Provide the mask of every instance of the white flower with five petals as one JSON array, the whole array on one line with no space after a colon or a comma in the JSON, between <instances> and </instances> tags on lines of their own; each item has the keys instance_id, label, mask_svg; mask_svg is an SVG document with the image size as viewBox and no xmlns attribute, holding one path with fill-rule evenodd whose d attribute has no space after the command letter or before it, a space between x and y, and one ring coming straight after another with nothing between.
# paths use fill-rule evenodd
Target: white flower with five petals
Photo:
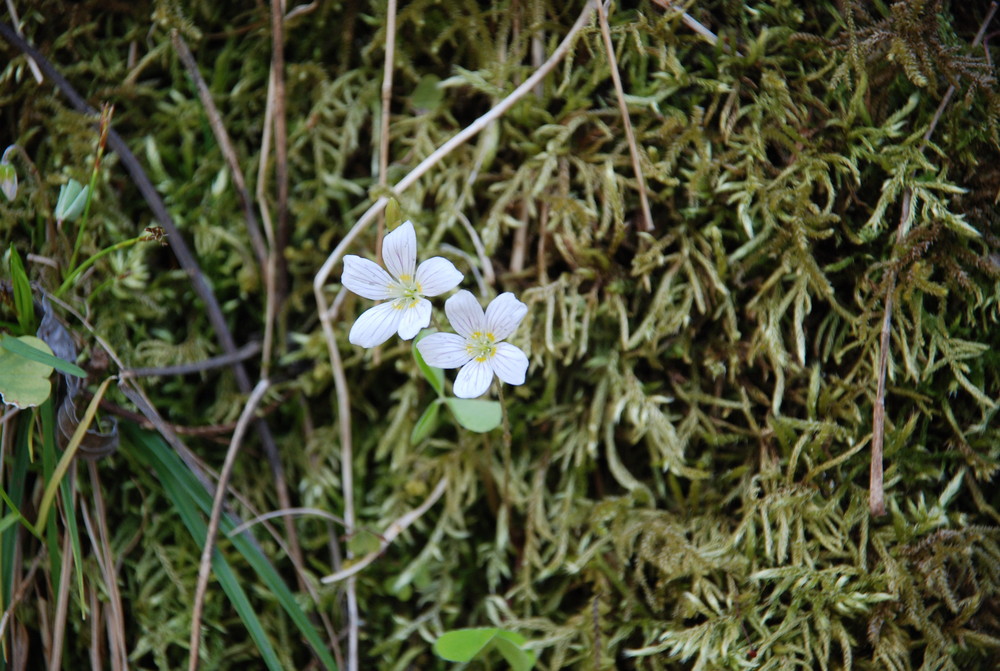
<instances>
[{"instance_id":1,"label":"white flower with five petals","mask_svg":"<svg viewBox=\"0 0 1000 671\"><path fill-rule=\"evenodd\" d=\"M461 290L446 301L445 310L451 324L458 333L434 333L417 342L418 351L428 365L441 368L461 368L454 383L454 394L461 398L476 398L487 391L494 375L510 385L523 385L529 362L523 351L513 345L503 341L513 334L527 312L527 306L510 293L503 293L492 301L484 312L476 298L469 291Z\"/></svg>"},{"instance_id":2,"label":"white flower with five petals","mask_svg":"<svg viewBox=\"0 0 1000 671\"><path fill-rule=\"evenodd\" d=\"M416 237L412 223L408 220L385 236L383 243L383 260L388 271L372 261L355 255L344 256L344 269L341 280L344 287L356 294L369 299L387 301L366 311L356 320L349 334L350 343L364 347L374 347L383 343L395 332L404 340L411 339L430 322L431 304L424 296L436 296L452 289L462 281L464 275L449 261L439 256L428 259L416 266Z\"/></svg>"}]
</instances>

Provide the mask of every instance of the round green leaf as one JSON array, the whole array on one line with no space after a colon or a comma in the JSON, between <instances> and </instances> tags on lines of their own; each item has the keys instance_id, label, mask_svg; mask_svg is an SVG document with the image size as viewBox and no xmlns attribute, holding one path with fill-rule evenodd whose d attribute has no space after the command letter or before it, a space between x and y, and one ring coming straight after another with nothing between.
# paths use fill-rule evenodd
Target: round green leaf
<instances>
[{"instance_id":1,"label":"round green leaf","mask_svg":"<svg viewBox=\"0 0 1000 671\"><path fill-rule=\"evenodd\" d=\"M446 402L460 425L471 431L481 433L488 432L500 426L502 419L502 412L499 402L473 399L447 398Z\"/></svg>"},{"instance_id":2,"label":"round green leaf","mask_svg":"<svg viewBox=\"0 0 1000 671\"><path fill-rule=\"evenodd\" d=\"M0 349L0 394L5 404L23 408L40 405L48 398L51 392L51 385L49 379L53 371L53 366L29 359L5 349ZM52 351L45 342L33 336L21 336L15 340L52 357Z\"/></svg>"}]
</instances>

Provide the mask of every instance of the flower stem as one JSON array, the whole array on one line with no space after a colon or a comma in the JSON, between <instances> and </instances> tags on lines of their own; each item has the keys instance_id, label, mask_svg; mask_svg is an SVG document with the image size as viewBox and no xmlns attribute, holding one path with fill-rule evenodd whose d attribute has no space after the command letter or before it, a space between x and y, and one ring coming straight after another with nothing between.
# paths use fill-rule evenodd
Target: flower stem
<instances>
[{"instance_id":1,"label":"flower stem","mask_svg":"<svg viewBox=\"0 0 1000 671\"><path fill-rule=\"evenodd\" d=\"M147 238L144 234L112 245L100 251L86 260L78 267L74 269L55 293L55 297L61 297L65 292L83 272L101 258L112 252L131 246Z\"/></svg>"},{"instance_id":2,"label":"flower stem","mask_svg":"<svg viewBox=\"0 0 1000 671\"><path fill-rule=\"evenodd\" d=\"M114 106L105 104L102 108L99 126L99 136L97 150L89 184L89 189L82 216L78 227L76 239L70 260L69 267L72 276L76 275L74 269L76 261L82 242L84 230L89 219L89 214L103 154L105 149L110 122L114 111Z\"/></svg>"},{"instance_id":3,"label":"flower stem","mask_svg":"<svg viewBox=\"0 0 1000 671\"><path fill-rule=\"evenodd\" d=\"M502 499L505 506L509 506L509 483L511 471L511 465L512 439L508 414L504 395L502 389L503 383L497 378L495 382L502 413L503 437L502 441L503 447L502 455L504 468L504 478Z\"/></svg>"}]
</instances>

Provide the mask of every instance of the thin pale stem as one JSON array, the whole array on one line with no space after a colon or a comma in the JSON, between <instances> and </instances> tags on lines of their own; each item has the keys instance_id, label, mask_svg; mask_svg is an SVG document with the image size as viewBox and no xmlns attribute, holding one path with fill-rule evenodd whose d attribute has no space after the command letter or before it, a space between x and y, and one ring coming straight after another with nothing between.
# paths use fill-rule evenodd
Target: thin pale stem
<instances>
[{"instance_id":1,"label":"thin pale stem","mask_svg":"<svg viewBox=\"0 0 1000 671\"><path fill-rule=\"evenodd\" d=\"M379 184L382 188L388 185L388 168L389 158L391 101L393 84L396 28L397 0L387 0L387 14L385 56L383 78L381 89L381 108L379 142ZM375 252L378 263L382 262L382 241L385 226L384 217L379 217Z\"/></svg>"},{"instance_id":2,"label":"thin pale stem","mask_svg":"<svg viewBox=\"0 0 1000 671\"><path fill-rule=\"evenodd\" d=\"M626 102L607 17L603 4L598 1L597 6L598 18L610 68L611 76L616 92L619 109L621 113L633 169L637 182L645 230L650 232L654 228L640 156Z\"/></svg>"},{"instance_id":3,"label":"thin pale stem","mask_svg":"<svg viewBox=\"0 0 1000 671\"><path fill-rule=\"evenodd\" d=\"M289 237L288 224L288 193L289 189L288 170L287 124L285 101L284 58L284 29L283 2L279 0L272 0L271 5L272 51L272 63L271 72L273 84L275 167L275 177L277 185L276 219L277 227L274 254L274 284L277 296L282 298L286 291L286 268L284 252ZM287 501L281 501L282 506L287 508Z\"/></svg>"}]
</instances>

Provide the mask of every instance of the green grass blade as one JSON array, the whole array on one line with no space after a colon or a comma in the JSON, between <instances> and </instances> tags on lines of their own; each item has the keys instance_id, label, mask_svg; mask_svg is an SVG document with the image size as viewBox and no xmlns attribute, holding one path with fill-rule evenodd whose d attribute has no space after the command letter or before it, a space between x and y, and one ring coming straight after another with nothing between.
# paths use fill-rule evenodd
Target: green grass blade
<instances>
[{"instance_id":1,"label":"green grass blade","mask_svg":"<svg viewBox=\"0 0 1000 671\"><path fill-rule=\"evenodd\" d=\"M70 478L61 478L60 487L65 514L66 530L70 535L70 539L79 596L79 603L83 612L88 614L89 608L84 592L82 552L80 542L79 528L76 515L76 505L75 495ZM55 424L54 409L52 403L46 403L40 409L42 425L43 441L54 441L57 432Z\"/></svg>"},{"instance_id":2,"label":"green grass blade","mask_svg":"<svg viewBox=\"0 0 1000 671\"><path fill-rule=\"evenodd\" d=\"M34 348L15 338L5 335L0 341L0 346L12 353L30 360L50 366L67 374L86 379L87 374L84 370L72 363Z\"/></svg>"}]
</instances>

